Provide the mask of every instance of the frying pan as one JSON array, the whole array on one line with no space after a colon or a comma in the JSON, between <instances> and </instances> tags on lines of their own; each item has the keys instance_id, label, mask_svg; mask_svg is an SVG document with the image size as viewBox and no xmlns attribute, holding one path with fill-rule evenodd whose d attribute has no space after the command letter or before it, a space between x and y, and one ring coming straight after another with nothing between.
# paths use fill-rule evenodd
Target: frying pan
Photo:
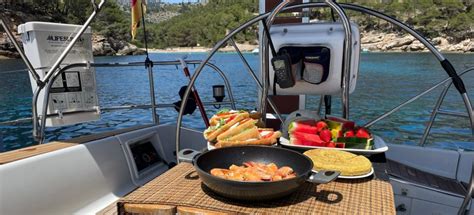
<instances>
[{"instance_id":1,"label":"frying pan","mask_svg":"<svg viewBox=\"0 0 474 215\"><path fill-rule=\"evenodd\" d=\"M192 162L197 173L202 181L209 189L222 196L234 199L243 200L266 200L278 198L291 194L306 182L317 183L327 183L335 179L341 173L334 171L321 171L317 173L312 173L313 163L308 157L300 153L287 149L275 147L261 146L239 146L235 147L220 148L201 153L190 149L184 149L179 152L178 157L182 161ZM279 181L257 182L253 182L229 180L217 177L210 174L210 170L214 168L227 168L233 164L240 165L249 161L268 163L275 163L278 167L287 166L292 167L296 174L296 177Z\"/></svg>"}]
</instances>

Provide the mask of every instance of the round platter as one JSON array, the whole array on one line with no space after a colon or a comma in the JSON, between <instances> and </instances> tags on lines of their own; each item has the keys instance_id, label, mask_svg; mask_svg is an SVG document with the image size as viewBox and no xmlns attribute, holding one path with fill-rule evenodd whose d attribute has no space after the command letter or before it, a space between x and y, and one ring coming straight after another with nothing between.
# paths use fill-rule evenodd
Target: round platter
<instances>
[{"instance_id":1,"label":"round platter","mask_svg":"<svg viewBox=\"0 0 474 215\"><path fill-rule=\"evenodd\" d=\"M211 143L208 141L207 144L207 149L210 150L216 149L215 145Z\"/></svg>"},{"instance_id":2,"label":"round platter","mask_svg":"<svg viewBox=\"0 0 474 215\"><path fill-rule=\"evenodd\" d=\"M361 149L341 148L335 148L321 147L315 146L297 145L291 144L288 139L287 139L283 137L280 138L280 144L285 147L293 148L298 149L307 149L305 150L314 149L319 149L317 148L324 149L329 149L340 150L350 152L355 154L366 155L376 154L385 152L388 150L388 146L386 144L383 140L383 139L378 136L374 135L374 148L372 149Z\"/></svg>"},{"instance_id":3,"label":"round platter","mask_svg":"<svg viewBox=\"0 0 474 215\"><path fill-rule=\"evenodd\" d=\"M373 175L374 171L373 167L372 167L370 172L366 174L362 175L354 176L345 176L339 175L338 178L343 179L358 179L368 177L372 175ZM316 169L311 171L317 173Z\"/></svg>"},{"instance_id":4,"label":"round platter","mask_svg":"<svg viewBox=\"0 0 474 215\"><path fill-rule=\"evenodd\" d=\"M207 142L207 149L210 150L216 149L215 145L209 142ZM266 145L269 146L275 146L279 145L276 143L272 145Z\"/></svg>"}]
</instances>

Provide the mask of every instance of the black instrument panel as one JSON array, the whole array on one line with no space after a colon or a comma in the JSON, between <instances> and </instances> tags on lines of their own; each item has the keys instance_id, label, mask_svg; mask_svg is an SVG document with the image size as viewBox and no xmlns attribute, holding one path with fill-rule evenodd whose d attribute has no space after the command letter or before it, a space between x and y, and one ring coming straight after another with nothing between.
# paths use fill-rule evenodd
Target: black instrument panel
<instances>
[{"instance_id":1,"label":"black instrument panel","mask_svg":"<svg viewBox=\"0 0 474 215\"><path fill-rule=\"evenodd\" d=\"M162 159L153 145L151 141L147 140L146 140L134 143L129 146L132 153L133 157L138 173L142 172L144 170L161 162L162 162Z\"/></svg>"}]
</instances>

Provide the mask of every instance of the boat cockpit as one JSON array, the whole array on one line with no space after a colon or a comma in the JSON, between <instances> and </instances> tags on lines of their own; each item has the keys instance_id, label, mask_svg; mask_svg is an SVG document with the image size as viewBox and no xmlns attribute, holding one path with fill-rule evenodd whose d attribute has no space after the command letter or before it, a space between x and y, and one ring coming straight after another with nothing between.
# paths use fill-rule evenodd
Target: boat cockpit
<instances>
[{"instance_id":1,"label":"boat cockpit","mask_svg":"<svg viewBox=\"0 0 474 215\"><path fill-rule=\"evenodd\" d=\"M265 0L260 0L260 14L230 32L211 49L203 60L186 59L182 58L171 61L152 61L147 54L144 62L95 63L92 54L90 23L104 6L105 0L101 0L98 4L93 1L94 11L83 26L36 22L25 23L20 28L24 50L16 42L3 17L1 21L3 28L18 50L28 69L33 90L32 118L0 122L0 126L32 121L33 135L38 145L12 151L0 153L0 214L84 214L117 212L116 201L182 162L178 155L183 149L208 150L209 143L203 136L203 131L183 126L184 117L197 109L207 127L211 112L204 108L217 105L235 110L242 106L234 96L231 83L225 70L212 61L221 48L227 46L234 48L236 58L241 61L247 75L254 80L258 91L255 108L246 108L262 115L258 122L278 130L284 130L290 116L313 115L325 117L331 115L331 97L340 98L341 118L350 119L350 95L355 90L359 72L361 39L357 24L346 15L347 10L363 13L385 21L407 32L422 43L438 61L447 74L446 78L364 124L368 128L436 89L442 89L431 113L418 146L412 146L386 143L382 136L377 138L374 151L365 155L372 158L377 179L387 181L392 185L395 212L399 214L425 214L430 213L453 214L471 214L473 210L472 200L474 167L474 152L460 150L456 151L424 147L437 118L441 115L467 121L474 135L474 114L468 91L463 80L464 75L474 70L470 67L457 73L456 68L431 42L409 26L383 13L359 5L339 3L329 0L323 2L294 4L286 0L269 6ZM104 107L99 106L94 70L106 67L139 67L145 67L148 73L150 104L138 104ZM84 122L100 118L101 112L126 109L149 109L154 124L98 133L68 140L60 140L46 143L46 128ZM155 95L154 72L164 67L176 67L182 69L189 81L180 91L181 101L167 104L157 104ZM259 29L259 68L253 68L234 40L239 33L255 26ZM206 69L218 75L220 84L212 86L214 101L201 101L195 85L199 76ZM447 93L454 85L465 106L465 113L441 109ZM321 22L309 22L311 8L329 8L337 19ZM158 108L175 108L178 112L175 123L160 123ZM318 96L319 100L315 110L310 109L306 98L309 94ZM66 40L40 43L41 39L47 40L51 32ZM291 13L292 17L278 16L282 13ZM61 47L52 52L46 51L52 47ZM193 72L190 65L198 66Z\"/></svg>"}]
</instances>

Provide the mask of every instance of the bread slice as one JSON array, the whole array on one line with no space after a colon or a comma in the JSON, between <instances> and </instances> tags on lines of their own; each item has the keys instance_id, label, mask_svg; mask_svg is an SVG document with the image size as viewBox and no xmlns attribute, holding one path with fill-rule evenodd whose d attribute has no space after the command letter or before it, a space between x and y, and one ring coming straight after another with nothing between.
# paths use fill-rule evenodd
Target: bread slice
<instances>
[{"instance_id":1,"label":"bread slice","mask_svg":"<svg viewBox=\"0 0 474 215\"><path fill-rule=\"evenodd\" d=\"M248 112L244 111L237 111L233 110L228 112L220 113L214 115L210 118L209 122L211 126L215 126L219 124L221 120L226 120L233 117L238 115L241 114L249 114L249 118L250 116L250 114Z\"/></svg>"},{"instance_id":2,"label":"bread slice","mask_svg":"<svg viewBox=\"0 0 474 215\"><path fill-rule=\"evenodd\" d=\"M242 131L242 132L231 137L226 139L226 140L233 141L239 141L253 139L260 139L261 136L260 135L256 126L252 126L254 127L247 128Z\"/></svg>"},{"instance_id":3,"label":"bread slice","mask_svg":"<svg viewBox=\"0 0 474 215\"><path fill-rule=\"evenodd\" d=\"M211 142L215 141L218 135L219 135L226 131L234 125L239 122L247 118L249 118L249 113L247 112L243 112L237 114L234 119L233 119L228 122L224 123L220 123L214 126L211 126L204 131L203 134L205 139Z\"/></svg>"},{"instance_id":4,"label":"bread slice","mask_svg":"<svg viewBox=\"0 0 474 215\"><path fill-rule=\"evenodd\" d=\"M281 137L281 132L279 131L275 131L277 132L272 132L272 134L267 136L266 138L258 138L260 139L254 138L249 139L231 140L221 140L215 145L217 148L233 146L250 145L269 145L273 144L277 142L277 138Z\"/></svg>"},{"instance_id":5,"label":"bread slice","mask_svg":"<svg viewBox=\"0 0 474 215\"><path fill-rule=\"evenodd\" d=\"M237 135L241 133L245 130L255 127L256 120L255 120L248 118L246 119L244 119L235 124L230 128L226 131L217 136L217 139L218 141L232 138Z\"/></svg>"}]
</instances>

